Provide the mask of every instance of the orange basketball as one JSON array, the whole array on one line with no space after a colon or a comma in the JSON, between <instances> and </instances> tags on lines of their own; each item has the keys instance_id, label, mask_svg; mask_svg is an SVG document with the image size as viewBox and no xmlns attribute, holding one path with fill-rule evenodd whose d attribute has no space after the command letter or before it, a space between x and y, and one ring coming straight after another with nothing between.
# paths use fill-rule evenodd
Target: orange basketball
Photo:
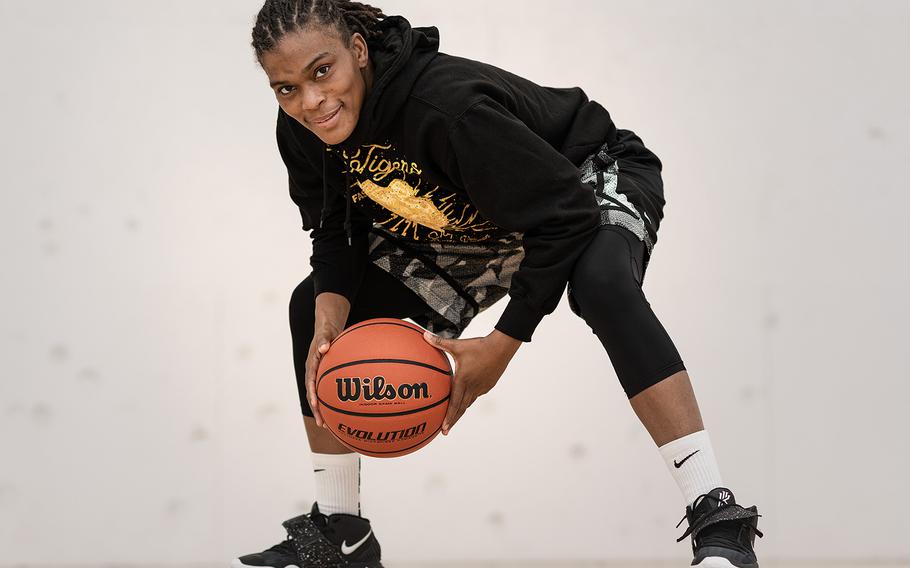
<instances>
[{"instance_id":1,"label":"orange basketball","mask_svg":"<svg viewBox=\"0 0 910 568\"><path fill-rule=\"evenodd\" d=\"M396 318L376 318L357 323L344 330L332 343L321 359L316 378L316 393L322 417L338 440L346 446L364 455L376 457L397 457L413 452L428 444L440 431L448 407L452 370L445 353L423 339L424 328Z\"/></svg>"}]
</instances>

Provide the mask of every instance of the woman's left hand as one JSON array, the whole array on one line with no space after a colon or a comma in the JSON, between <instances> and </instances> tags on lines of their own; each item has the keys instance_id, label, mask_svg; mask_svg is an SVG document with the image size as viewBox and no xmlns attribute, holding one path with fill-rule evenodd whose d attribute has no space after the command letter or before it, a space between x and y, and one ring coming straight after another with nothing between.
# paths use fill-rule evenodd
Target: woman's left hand
<instances>
[{"instance_id":1,"label":"woman's left hand","mask_svg":"<svg viewBox=\"0 0 910 568\"><path fill-rule=\"evenodd\" d=\"M452 355L455 362L455 366L447 414L443 423L442 433L446 435L467 409L478 397L486 393L494 387L522 342L495 329L490 334L483 338L459 339L446 339L425 331L424 338L430 344Z\"/></svg>"}]
</instances>

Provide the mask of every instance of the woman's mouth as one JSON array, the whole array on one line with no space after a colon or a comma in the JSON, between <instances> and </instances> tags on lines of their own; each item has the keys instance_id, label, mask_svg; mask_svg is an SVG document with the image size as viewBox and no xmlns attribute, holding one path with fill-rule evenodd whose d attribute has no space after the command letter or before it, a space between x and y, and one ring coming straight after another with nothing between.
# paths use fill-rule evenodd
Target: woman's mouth
<instances>
[{"instance_id":1,"label":"woman's mouth","mask_svg":"<svg viewBox=\"0 0 910 568\"><path fill-rule=\"evenodd\" d=\"M333 126L337 122L337 118L340 114L340 111L343 105L339 105L339 107L332 113L323 119L319 120L314 120L313 123L321 127L326 127Z\"/></svg>"}]
</instances>

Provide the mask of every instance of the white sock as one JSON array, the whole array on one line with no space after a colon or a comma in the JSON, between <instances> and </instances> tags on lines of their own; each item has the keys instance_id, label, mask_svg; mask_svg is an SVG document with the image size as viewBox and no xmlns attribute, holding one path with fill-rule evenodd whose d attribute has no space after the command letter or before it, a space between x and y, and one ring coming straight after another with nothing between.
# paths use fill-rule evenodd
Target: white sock
<instances>
[{"instance_id":1,"label":"white sock","mask_svg":"<svg viewBox=\"0 0 910 568\"><path fill-rule=\"evenodd\" d=\"M360 461L358 453L336 454L311 453L315 479L315 496L320 512L326 515L341 513L360 515Z\"/></svg>"},{"instance_id":2,"label":"white sock","mask_svg":"<svg viewBox=\"0 0 910 568\"><path fill-rule=\"evenodd\" d=\"M660 447L659 452L664 459L671 474L678 485L687 505L692 506L697 497L723 485L720 473L709 437L706 431L702 430L670 442Z\"/></svg>"}]
</instances>

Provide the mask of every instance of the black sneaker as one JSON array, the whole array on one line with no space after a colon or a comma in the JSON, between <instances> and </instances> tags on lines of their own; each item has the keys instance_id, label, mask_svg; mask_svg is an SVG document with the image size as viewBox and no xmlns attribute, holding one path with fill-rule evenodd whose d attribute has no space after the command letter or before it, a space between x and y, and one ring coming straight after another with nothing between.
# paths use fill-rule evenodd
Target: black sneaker
<instances>
[{"instance_id":1,"label":"black sneaker","mask_svg":"<svg viewBox=\"0 0 910 568\"><path fill-rule=\"evenodd\" d=\"M677 526L687 519L689 526L677 543L691 535L694 558L691 565L703 568L758 568L759 564L753 549L755 535L762 537L762 533L757 527L759 515L755 506L745 508L737 504L732 492L725 488L716 488L706 494L700 495L691 506L686 508L686 515Z\"/></svg>"},{"instance_id":2,"label":"black sneaker","mask_svg":"<svg viewBox=\"0 0 910 568\"><path fill-rule=\"evenodd\" d=\"M290 519L282 523L288 533L288 539L262 552L243 556L233 561L232 568L261 567L276 568L383 568L380 562L381 552L379 543L372 531L369 520L354 515L344 514L323 515L315 502L310 513Z\"/></svg>"}]
</instances>

